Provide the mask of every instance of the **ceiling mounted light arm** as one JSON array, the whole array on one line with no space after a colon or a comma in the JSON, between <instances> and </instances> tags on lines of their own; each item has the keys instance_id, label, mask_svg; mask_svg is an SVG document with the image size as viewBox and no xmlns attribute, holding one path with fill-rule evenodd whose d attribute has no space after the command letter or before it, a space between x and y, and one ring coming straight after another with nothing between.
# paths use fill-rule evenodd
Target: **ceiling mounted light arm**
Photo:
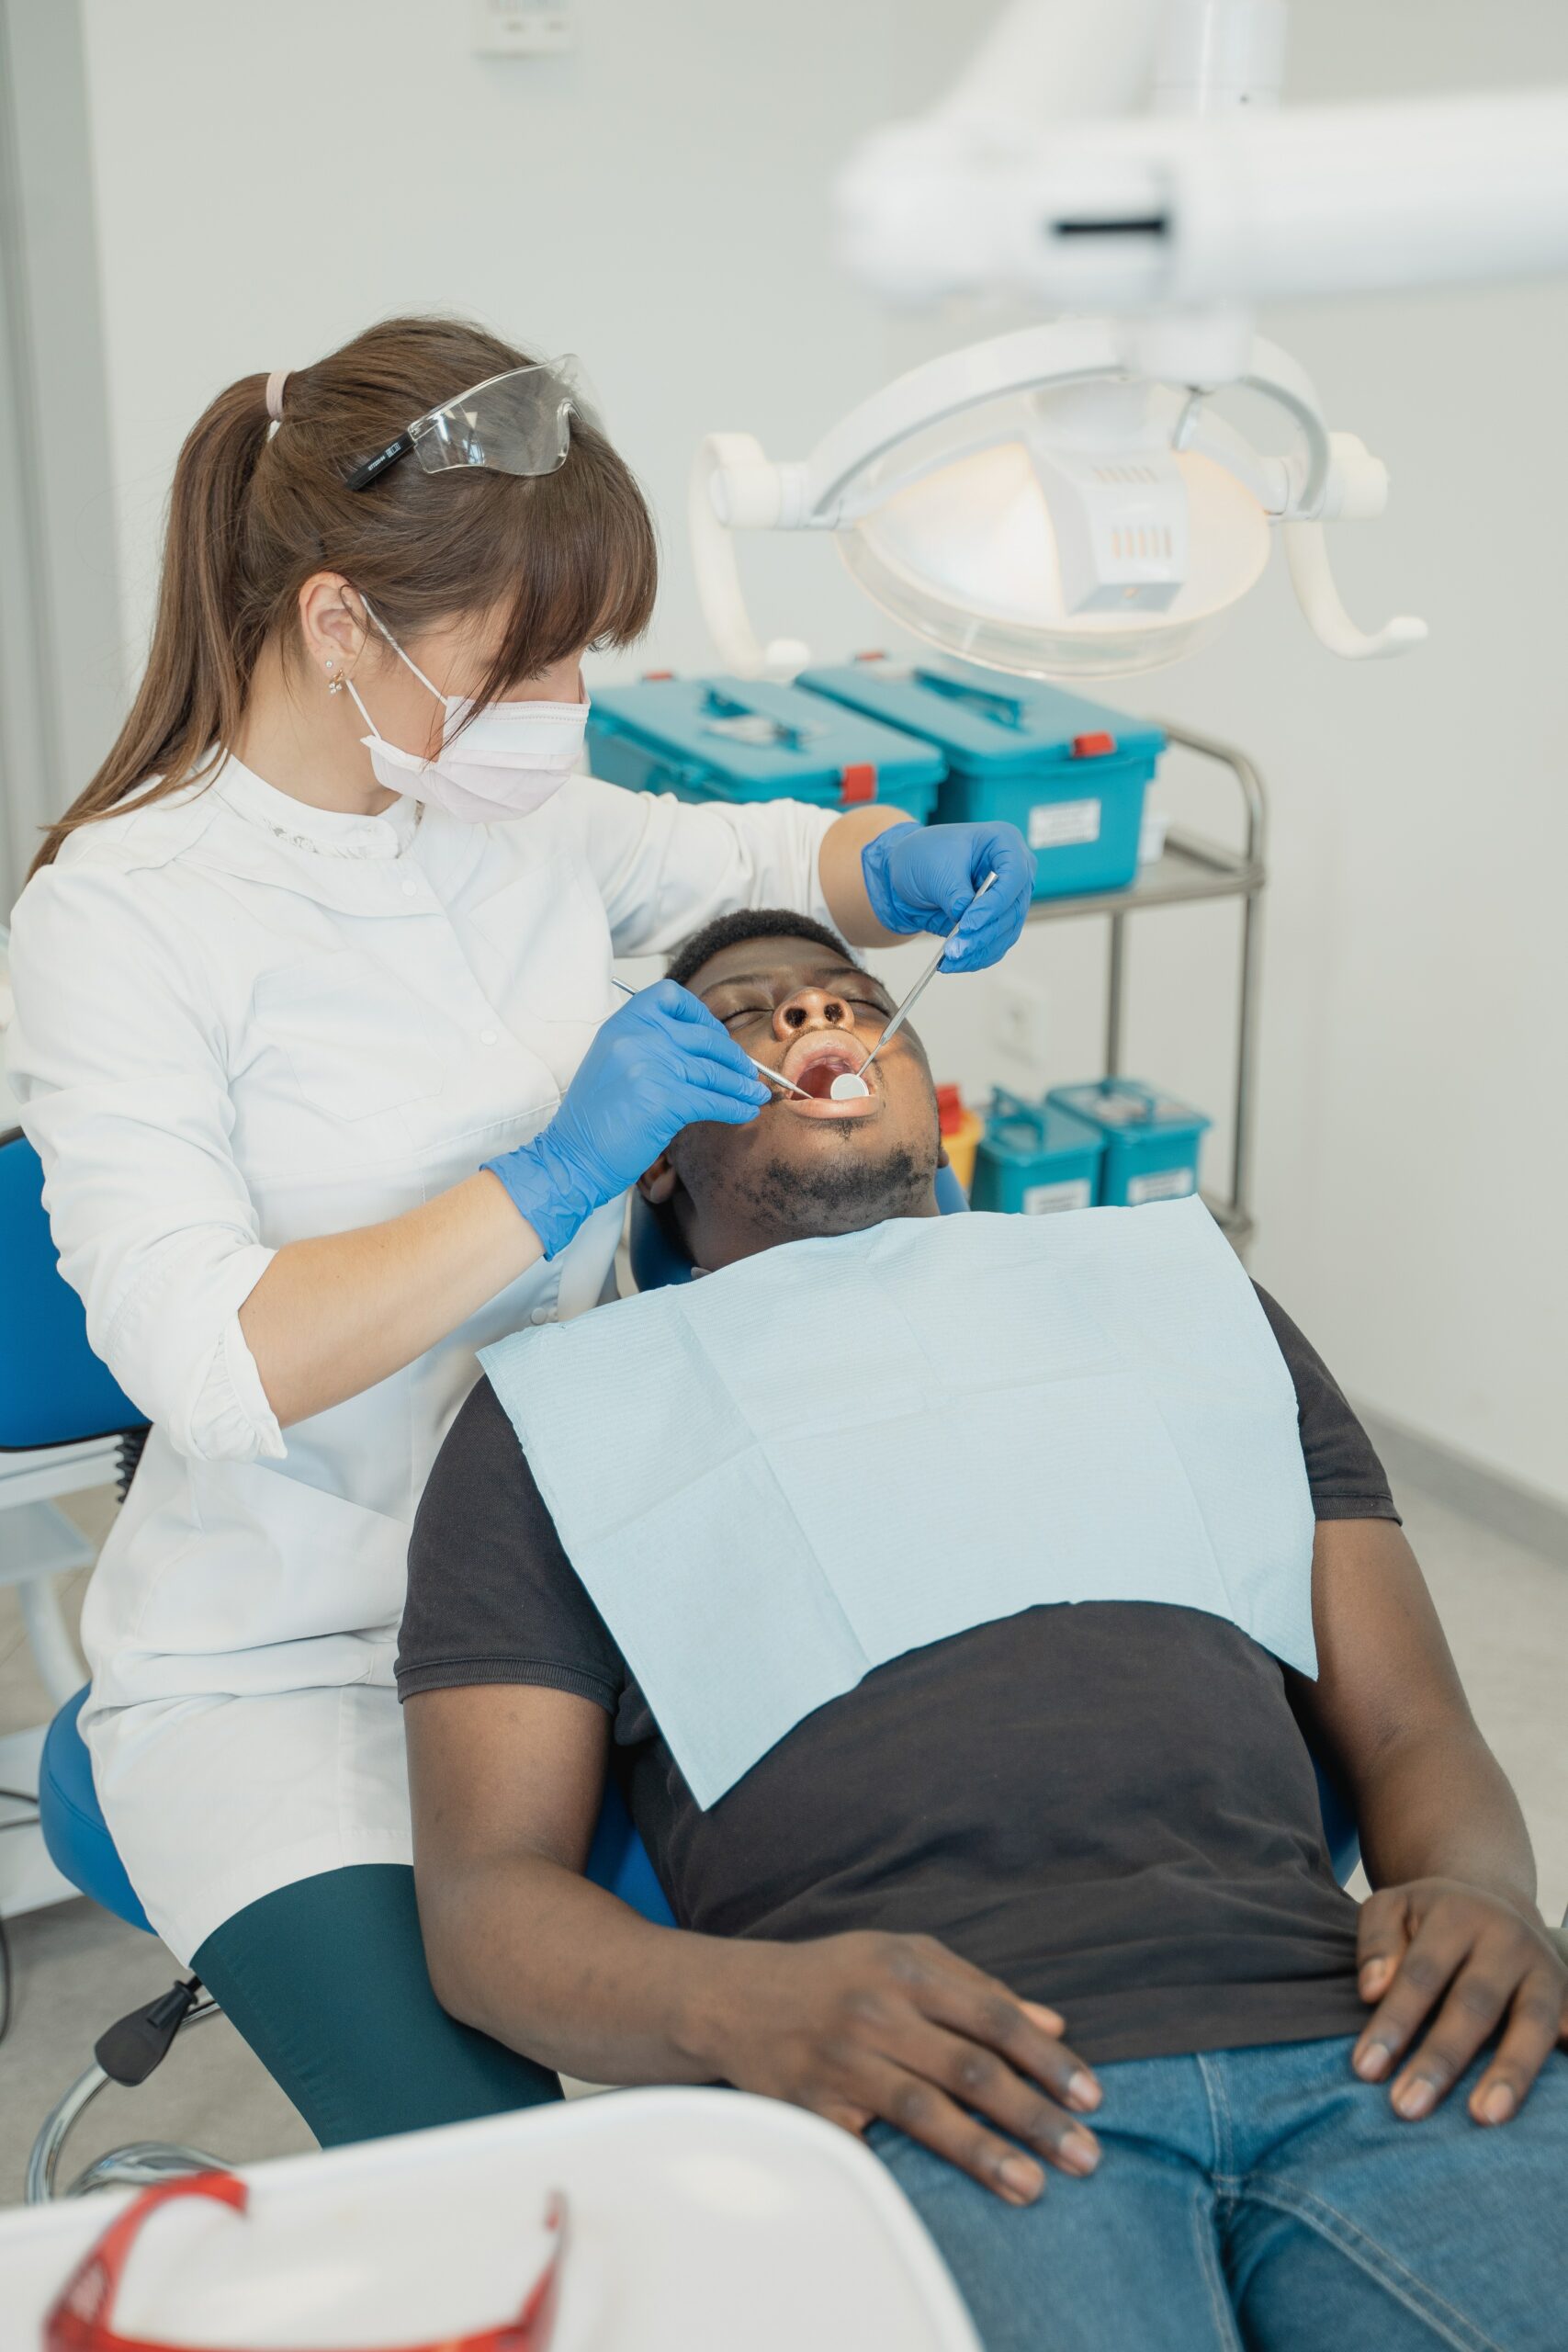
<instances>
[{"instance_id":1,"label":"ceiling mounted light arm","mask_svg":"<svg viewBox=\"0 0 1568 2352\"><path fill-rule=\"evenodd\" d=\"M1050 307L1146 314L1168 305L1248 304L1554 275L1568 266L1568 89L1538 89L1308 107L1278 107L1284 12L1269 0L1013 0L953 95L919 118L885 127L862 140L837 185L840 249L851 271L886 300L907 306L1005 290Z\"/></svg>"}]
</instances>

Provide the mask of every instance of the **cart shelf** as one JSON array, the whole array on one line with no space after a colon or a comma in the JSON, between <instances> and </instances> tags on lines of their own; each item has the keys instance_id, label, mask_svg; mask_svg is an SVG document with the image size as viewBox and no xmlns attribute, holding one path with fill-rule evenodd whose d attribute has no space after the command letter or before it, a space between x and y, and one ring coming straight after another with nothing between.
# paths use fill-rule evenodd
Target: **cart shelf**
<instances>
[{"instance_id":1,"label":"cart shelf","mask_svg":"<svg viewBox=\"0 0 1568 2352\"><path fill-rule=\"evenodd\" d=\"M1243 902L1241 950L1237 980L1230 1183L1227 1194L1204 1193L1212 1213L1243 1258L1256 1231L1252 1198L1258 1005L1260 974L1261 902L1266 882L1267 802L1261 780L1250 759L1235 748L1166 722L1167 741L1229 769L1244 805L1244 846L1235 852L1184 830L1170 831L1164 854L1143 869L1124 891L1036 901L1030 910L1031 922L1105 916L1109 932L1105 1075L1122 1075L1125 1018L1125 921L1132 915L1159 907L1235 899Z\"/></svg>"}]
</instances>

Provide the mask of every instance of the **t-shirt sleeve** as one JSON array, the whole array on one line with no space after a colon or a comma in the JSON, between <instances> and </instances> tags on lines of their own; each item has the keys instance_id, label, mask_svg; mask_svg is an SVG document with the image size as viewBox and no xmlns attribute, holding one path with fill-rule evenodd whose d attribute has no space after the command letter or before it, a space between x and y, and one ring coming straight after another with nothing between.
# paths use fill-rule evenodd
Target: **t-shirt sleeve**
<instances>
[{"instance_id":1,"label":"t-shirt sleeve","mask_svg":"<svg viewBox=\"0 0 1568 2352\"><path fill-rule=\"evenodd\" d=\"M399 1696L459 1685L517 1683L558 1689L589 1699L615 1714L627 1677L620 1653L565 1554L554 1523L507 1416L488 1380L482 1377L460 1410L437 1456L415 1519L410 1547L408 1591L396 1668Z\"/></svg>"},{"instance_id":2,"label":"t-shirt sleeve","mask_svg":"<svg viewBox=\"0 0 1568 2352\"><path fill-rule=\"evenodd\" d=\"M1370 1438L1320 1356L1276 1301L1258 1284L1254 1287L1292 1377L1296 1392L1301 1441L1316 1517L1319 1521L1371 1518L1400 1521L1384 1470Z\"/></svg>"}]
</instances>

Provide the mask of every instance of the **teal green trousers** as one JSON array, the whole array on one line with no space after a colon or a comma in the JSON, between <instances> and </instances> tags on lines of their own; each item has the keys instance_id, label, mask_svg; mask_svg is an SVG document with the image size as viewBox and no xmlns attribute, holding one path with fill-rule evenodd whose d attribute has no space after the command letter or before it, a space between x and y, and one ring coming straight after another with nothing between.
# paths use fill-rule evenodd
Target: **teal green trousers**
<instances>
[{"instance_id":1,"label":"teal green trousers","mask_svg":"<svg viewBox=\"0 0 1568 2352\"><path fill-rule=\"evenodd\" d=\"M209 1937L194 1956L193 1968L324 2147L536 2105L562 2096L556 2075L446 2015L435 1998L426 1970L411 1868L379 1863L325 1872L275 1891L242 1910Z\"/></svg>"}]
</instances>

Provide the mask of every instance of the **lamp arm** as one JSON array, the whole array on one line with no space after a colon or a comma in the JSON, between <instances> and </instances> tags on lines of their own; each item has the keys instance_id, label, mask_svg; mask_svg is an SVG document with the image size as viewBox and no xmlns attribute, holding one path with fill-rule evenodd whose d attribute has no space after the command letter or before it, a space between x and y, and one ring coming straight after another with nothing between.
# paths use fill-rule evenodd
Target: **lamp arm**
<instances>
[{"instance_id":1,"label":"lamp arm","mask_svg":"<svg viewBox=\"0 0 1568 2352\"><path fill-rule=\"evenodd\" d=\"M1318 639L1329 650L1344 659L1361 660L1385 658L1405 652L1428 637L1427 623L1414 616L1395 616L1372 634L1364 633L1350 618L1337 593L1329 562L1323 525L1314 519L1287 521L1282 529L1292 582L1305 617Z\"/></svg>"},{"instance_id":2,"label":"lamp arm","mask_svg":"<svg viewBox=\"0 0 1568 2352\"><path fill-rule=\"evenodd\" d=\"M744 677L792 678L809 660L809 649L799 639L781 639L762 643L750 619L736 556L734 532L736 526L775 527L782 522L786 492L795 478L793 469L770 466L759 443L750 435L714 434L704 439L694 458L688 491L688 534L700 608L719 658L728 671ZM721 516L719 500L723 498L727 512Z\"/></svg>"},{"instance_id":3,"label":"lamp arm","mask_svg":"<svg viewBox=\"0 0 1568 2352\"><path fill-rule=\"evenodd\" d=\"M1154 86L1168 0L1016 0L1003 11L945 96L931 110L934 122L994 131L998 120L1033 130L1043 121L1123 115L1146 103Z\"/></svg>"}]
</instances>

